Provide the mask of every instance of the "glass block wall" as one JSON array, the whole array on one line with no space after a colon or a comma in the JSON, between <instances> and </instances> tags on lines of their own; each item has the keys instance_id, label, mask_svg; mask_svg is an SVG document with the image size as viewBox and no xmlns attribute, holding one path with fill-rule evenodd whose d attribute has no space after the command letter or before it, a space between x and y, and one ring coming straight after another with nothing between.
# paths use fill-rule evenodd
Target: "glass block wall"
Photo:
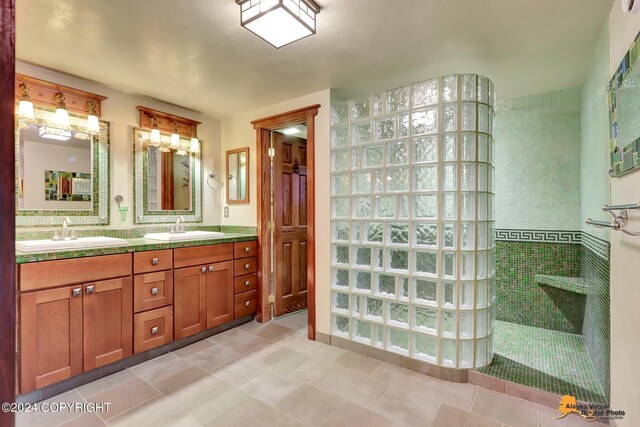
<instances>
[{"instance_id":1,"label":"glass block wall","mask_svg":"<svg viewBox=\"0 0 640 427\"><path fill-rule=\"evenodd\" d=\"M492 82L481 76L465 74L438 78L333 105L331 134L332 244L331 306L333 335L446 367L469 368L487 366L491 360L495 291L494 185L494 141L492 137L494 92Z\"/></svg>"}]
</instances>

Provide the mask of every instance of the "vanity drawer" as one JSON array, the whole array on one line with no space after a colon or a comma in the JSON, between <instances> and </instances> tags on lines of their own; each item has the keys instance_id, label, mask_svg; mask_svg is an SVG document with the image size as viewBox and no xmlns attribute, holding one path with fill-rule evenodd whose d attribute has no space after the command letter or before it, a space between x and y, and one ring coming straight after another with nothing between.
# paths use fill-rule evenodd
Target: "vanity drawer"
<instances>
[{"instance_id":1,"label":"vanity drawer","mask_svg":"<svg viewBox=\"0 0 640 427\"><path fill-rule=\"evenodd\" d=\"M134 353L142 352L169 343L173 341L173 307L170 306L140 313L134 315Z\"/></svg>"},{"instance_id":2,"label":"vanity drawer","mask_svg":"<svg viewBox=\"0 0 640 427\"><path fill-rule=\"evenodd\" d=\"M241 318L248 315L252 314L257 313L258 305L258 293L257 289L252 291L244 292L240 294L235 295L235 319Z\"/></svg>"},{"instance_id":3,"label":"vanity drawer","mask_svg":"<svg viewBox=\"0 0 640 427\"><path fill-rule=\"evenodd\" d=\"M173 256L171 248L166 250L138 252L133 254L133 262L134 274L152 272L172 269L173 265Z\"/></svg>"},{"instance_id":4,"label":"vanity drawer","mask_svg":"<svg viewBox=\"0 0 640 427\"><path fill-rule=\"evenodd\" d=\"M132 266L132 258L131 253L123 254L109 255L28 263L20 265L20 291L28 291L59 286L84 283L127 276L131 276Z\"/></svg>"},{"instance_id":5,"label":"vanity drawer","mask_svg":"<svg viewBox=\"0 0 640 427\"><path fill-rule=\"evenodd\" d=\"M174 268L188 267L214 263L231 260L233 259L233 244L229 243L230 244L225 244L202 246L183 248L174 249Z\"/></svg>"},{"instance_id":6,"label":"vanity drawer","mask_svg":"<svg viewBox=\"0 0 640 427\"><path fill-rule=\"evenodd\" d=\"M234 258L238 259L243 258L252 257L257 255L257 241L250 241L244 242L234 243Z\"/></svg>"},{"instance_id":7,"label":"vanity drawer","mask_svg":"<svg viewBox=\"0 0 640 427\"><path fill-rule=\"evenodd\" d=\"M136 313L173 304L173 273L170 269L169 271L157 272L135 275L134 278L134 312Z\"/></svg>"},{"instance_id":8,"label":"vanity drawer","mask_svg":"<svg viewBox=\"0 0 640 427\"><path fill-rule=\"evenodd\" d=\"M234 276L246 275L257 272L257 257L252 258L247 258L234 261Z\"/></svg>"},{"instance_id":9,"label":"vanity drawer","mask_svg":"<svg viewBox=\"0 0 640 427\"><path fill-rule=\"evenodd\" d=\"M234 280L234 292L237 294L248 291L252 290L257 289L257 273L236 277Z\"/></svg>"}]
</instances>

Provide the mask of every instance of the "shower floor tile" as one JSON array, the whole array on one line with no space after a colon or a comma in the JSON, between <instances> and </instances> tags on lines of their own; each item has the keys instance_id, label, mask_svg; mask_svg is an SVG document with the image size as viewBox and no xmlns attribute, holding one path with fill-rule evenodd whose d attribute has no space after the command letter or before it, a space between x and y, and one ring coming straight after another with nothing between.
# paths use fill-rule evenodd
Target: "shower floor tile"
<instances>
[{"instance_id":1,"label":"shower floor tile","mask_svg":"<svg viewBox=\"0 0 640 427\"><path fill-rule=\"evenodd\" d=\"M494 333L494 357L491 365L477 370L479 372L509 381L562 395L569 394L584 402L606 402L607 398L596 375L595 369L587 352L583 338L579 335L501 321L496 321Z\"/></svg>"}]
</instances>

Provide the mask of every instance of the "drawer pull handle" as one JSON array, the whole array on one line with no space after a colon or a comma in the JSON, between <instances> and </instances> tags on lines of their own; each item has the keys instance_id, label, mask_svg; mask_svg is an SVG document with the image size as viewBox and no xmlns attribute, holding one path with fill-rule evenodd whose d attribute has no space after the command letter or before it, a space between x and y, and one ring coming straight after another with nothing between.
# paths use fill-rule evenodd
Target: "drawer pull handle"
<instances>
[{"instance_id":1,"label":"drawer pull handle","mask_svg":"<svg viewBox=\"0 0 640 427\"><path fill-rule=\"evenodd\" d=\"M87 286L86 291L87 294L91 294L94 293L95 289L95 286L93 285L89 285L91 286Z\"/></svg>"},{"instance_id":2,"label":"drawer pull handle","mask_svg":"<svg viewBox=\"0 0 640 427\"><path fill-rule=\"evenodd\" d=\"M250 251L250 247L245 247L244 251L245 253L249 253Z\"/></svg>"},{"instance_id":3,"label":"drawer pull handle","mask_svg":"<svg viewBox=\"0 0 640 427\"><path fill-rule=\"evenodd\" d=\"M207 268L205 267L201 267L201 273L205 273L207 270Z\"/></svg>"},{"instance_id":4,"label":"drawer pull handle","mask_svg":"<svg viewBox=\"0 0 640 427\"><path fill-rule=\"evenodd\" d=\"M159 258L153 258L151 261L152 265L154 266L158 265L159 261Z\"/></svg>"},{"instance_id":5,"label":"drawer pull handle","mask_svg":"<svg viewBox=\"0 0 640 427\"><path fill-rule=\"evenodd\" d=\"M151 295L155 296L158 295L159 291L157 287L155 287L151 289Z\"/></svg>"},{"instance_id":6,"label":"drawer pull handle","mask_svg":"<svg viewBox=\"0 0 640 427\"><path fill-rule=\"evenodd\" d=\"M248 270L250 268L250 264L248 263L244 265L244 270Z\"/></svg>"},{"instance_id":7,"label":"drawer pull handle","mask_svg":"<svg viewBox=\"0 0 640 427\"><path fill-rule=\"evenodd\" d=\"M75 297L80 296L81 294L81 288L76 288L72 290L72 296Z\"/></svg>"},{"instance_id":8,"label":"drawer pull handle","mask_svg":"<svg viewBox=\"0 0 640 427\"><path fill-rule=\"evenodd\" d=\"M251 283L252 282L248 280L246 281L245 281L244 285L246 286L244 287L249 287Z\"/></svg>"},{"instance_id":9,"label":"drawer pull handle","mask_svg":"<svg viewBox=\"0 0 640 427\"><path fill-rule=\"evenodd\" d=\"M214 266L209 266L208 269L209 272L213 272L214 270Z\"/></svg>"},{"instance_id":10,"label":"drawer pull handle","mask_svg":"<svg viewBox=\"0 0 640 427\"><path fill-rule=\"evenodd\" d=\"M246 307L249 307L250 303L250 301L246 301L245 304Z\"/></svg>"},{"instance_id":11,"label":"drawer pull handle","mask_svg":"<svg viewBox=\"0 0 640 427\"><path fill-rule=\"evenodd\" d=\"M158 334L159 330L160 329L156 326L151 328L151 334L153 335Z\"/></svg>"}]
</instances>

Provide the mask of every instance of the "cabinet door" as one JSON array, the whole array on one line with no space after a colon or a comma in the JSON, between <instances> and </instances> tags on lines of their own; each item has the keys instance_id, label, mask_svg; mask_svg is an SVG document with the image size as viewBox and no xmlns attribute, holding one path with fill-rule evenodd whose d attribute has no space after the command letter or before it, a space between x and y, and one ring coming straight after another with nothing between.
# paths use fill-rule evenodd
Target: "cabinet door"
<instances>
[{"instance_id":1,"label":"cabinet door","mask_svg":"<svg viewBox=\"0 0 640 427\"><path fill-rule=\"evenodd\" d=\"M206 301L207 315L207 329L217 326L230 321L234 319L234 292L233 269L233 262L229 261L213 264L207 267L207 297Z\"/></svg>"},{"instance_id":2,"label":"cabinet door","mask_svg":"<svg viewBox=\"0 0 640 427\"><path fill-rule=\"evenodd\" d=\"M20 297L21 380L21 393L27 393L82 373L82 286L75 286L28 293L23 293Z\"/></svg>"},{"instance_id":3,"label":"cabinet door","mask_svg":"<svg viewBox=\"0 0 640 427\"><path fill-rule=\"evenodd\" d=\"M207 270L206 266L193 267L183 268L174 270L174 335L175 339L183 338L206 330L206 276Z\"/></svg>"},{"instance_id":4,"label":"cabinet door","mask_svg":"<svg viewBox=\"0 0 640 427\"><path fill-rule=\"evenodd\" d=\"M83 308L83 337L84 371L88 371L114 362L126 358L132 354L133 337L133 307L132 276L89 283L84 285Z\"/></svg>"}]
</instances>

